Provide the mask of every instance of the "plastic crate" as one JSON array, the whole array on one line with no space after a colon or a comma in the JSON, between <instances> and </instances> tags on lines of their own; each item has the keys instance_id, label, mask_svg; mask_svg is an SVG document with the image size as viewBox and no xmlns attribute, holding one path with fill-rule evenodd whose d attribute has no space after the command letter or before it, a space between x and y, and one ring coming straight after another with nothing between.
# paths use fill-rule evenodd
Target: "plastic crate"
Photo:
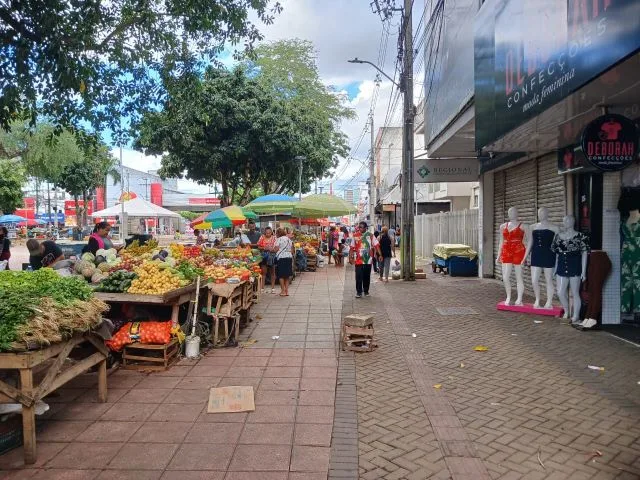
<instances>
[{"instance_id":1,"label":"plastic crate","mask_svg":"<svg viewBox=\"0 0 640 480\"><path fill-rule=\"evenodd\" d=\"M478 264L477 257L470 259L466 257L461 257L455 256L448 259L449 264L448 269L449 275L454 276L477 276L478 272Z\"/></svg>"},{"instance_id":2,"label":"plastic crate","mask_svg":"<svg viewBox=\"0 0 640 480\"><path fill-rule=\"evenodd\" d=\"M0 455L1 455L22 445L23 443L23 435L21 419L21 415L17 415L10 418L5 422L0 422Z\"/></svg>"}]
</instances>

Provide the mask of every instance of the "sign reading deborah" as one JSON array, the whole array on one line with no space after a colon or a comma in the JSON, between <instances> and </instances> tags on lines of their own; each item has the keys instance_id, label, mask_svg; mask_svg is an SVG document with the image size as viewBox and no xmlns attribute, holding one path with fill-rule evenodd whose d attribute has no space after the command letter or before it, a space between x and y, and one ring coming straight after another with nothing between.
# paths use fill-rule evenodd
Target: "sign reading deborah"
<instances>
[{"instance_id":1,"label":"sign reading deborah","mask_svg":"<svg viewBox=\"0 0 640 480\"><path fill-rule=\"evenodd\" d=\"M597 118L585 127L582 137L582 149L588 161L597 168L604 171L619 171L631 164L638 156L639 140L637 128L633 121L621 115L615 114L607 114Z\"/></svg>"},{"instance_id":2,"label":"sign reading deborah","mask_svg":"<svg viewBox=\"0 0 640 480\"><path fill-rule=\"evenodd\" d=\"M464 159L457 158L453 159L423 159L414 159L414 179L415 183L434 183L457 182L468 182L477 181L479 173L479 164L478 160L474 158Z\"/></svg>"}]
</instances>

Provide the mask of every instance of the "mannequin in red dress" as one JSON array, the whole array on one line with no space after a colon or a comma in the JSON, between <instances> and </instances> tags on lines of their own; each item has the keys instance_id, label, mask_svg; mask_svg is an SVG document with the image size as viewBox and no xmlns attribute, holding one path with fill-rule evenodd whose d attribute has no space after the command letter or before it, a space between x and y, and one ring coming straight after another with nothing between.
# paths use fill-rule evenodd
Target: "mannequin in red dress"
<instances>
[{"instance_id":1,"label":"mannequin in red dress","mask_svg":"<svg viewBox=\"0 0 640 480\"><path fill-rule=\"evenodd\" d=\"M524 284L522 268L527 250L526 246L529 242L530 231L529 226L524 224L518 220L518 212L515 207L511 207L508 211L509 222L505 223L500 226L500 241L496 264L502 264L502 275L506 293L505 305L511 305L511 271L515 270L517 285L517 297L515 305L523 305Z\"/></svg>"}]
</instances>

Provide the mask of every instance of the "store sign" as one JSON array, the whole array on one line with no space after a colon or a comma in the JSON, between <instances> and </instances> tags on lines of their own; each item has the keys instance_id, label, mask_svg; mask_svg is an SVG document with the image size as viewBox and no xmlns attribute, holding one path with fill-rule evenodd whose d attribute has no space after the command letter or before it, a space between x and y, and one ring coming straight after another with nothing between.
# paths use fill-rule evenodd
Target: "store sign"
<instances>
[{"instance_id":1,"label":"store sign","mask_svg":"<svg viewBox=\"0 0 640 480\"><path fill-rule=\"evenodd\" d=\"M220 203L220 199L212 197L202 197L198 198L190 197L188 200L189 205L219 205Z\"/></svg>"},{"instance_id":2,"label":"store sign","mask_svg":"<svg viewBox=\"0 0 640 480\"><path fill-rule=\"evenodd\" d=\"M640 0L503 0L484 3L475 21L475 120L476 148L481 149L557 103L619 62L640 49Z\"/></svg>"},{"instance_id":3,"label":"store sign","mask_svg":"<svg viewBox=\"0 0 640 480\"><path fill-rule=\"evenodd\" d=\"M56 216L56 214L52 212L50 216L48 213L38 214L36 214L35 217L37 219L47 223L55 223L55 222L59 223L64 224L65 220L65 216L63 212L58 212Z\"/></svg>"},{"instance_id":4,"label":"store sign","mask_svg":"<svg viewBox=\"0 0 640 480\"><path fill-rule=\"evenodd\" d=\"M414 159L414 183L433 183L456 182L472 182L478 180L479 172L479 159L472 158L468 159Z\"/></svg>"},{"instance_id":5,"label":"store sign","mask_svg":"<svg viewBox=\"0 0 640 480\"><path fill-rule=\"evenodd\" d=\"M588 162L597 168L604 171L619 171L633 163L638 156L639 148L639 142L638 131L633 121L621 115L615 114L606 114L590 122L584 129L581 143L583 152Z\"/></svg>"}]
</instances>

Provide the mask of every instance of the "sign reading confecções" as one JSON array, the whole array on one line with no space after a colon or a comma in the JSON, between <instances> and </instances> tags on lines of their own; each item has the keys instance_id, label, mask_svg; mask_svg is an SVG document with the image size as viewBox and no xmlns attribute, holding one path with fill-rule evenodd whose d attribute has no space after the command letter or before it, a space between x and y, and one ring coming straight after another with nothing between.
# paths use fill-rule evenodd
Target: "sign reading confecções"
<instances>
[{"instance_id":1,"label":"sign reading confec\u00e7\u00f5es","mask_svg":"<svg viewBox=\"0 0 640 480\"><path fill-rule=\"evenodd\" d=\"M587 160L594 166L603 171L618 171L627 167L638 157L639 149L639 139L637 127L633 121L619 114L606 114L595 119L586 126L582 135L582 150Z\"/></svg>"},{"instance_id":2,"label":"sign reading confec\u00e7\u00f5es","mask_svg":"<svg viewBox=\"0 0 640 480\"><path fill-rule=\"evenodd\" d=\"M496 0L483 3L475 22L475 129L476 149L480 150L567 97L584 85L640 49L640 0Z\"/></svg>"}]
</instances>

